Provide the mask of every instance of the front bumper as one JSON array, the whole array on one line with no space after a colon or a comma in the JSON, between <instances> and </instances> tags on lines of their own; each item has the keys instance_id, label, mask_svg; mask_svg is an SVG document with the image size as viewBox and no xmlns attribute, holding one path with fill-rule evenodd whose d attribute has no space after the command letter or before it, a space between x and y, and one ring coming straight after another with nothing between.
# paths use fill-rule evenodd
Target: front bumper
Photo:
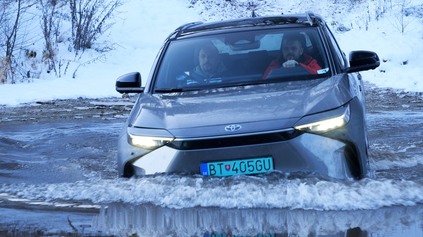
<instances>
[{"instance_id":1,"label":"front bumper","mask_svg":"<svg viewBox=\"0 0 423 237\"><path fill-rule=\"evenodd\" d=\"M334 139L307 133L305 133L289 140L269 143L241 146L187 150L179 150L168 146L164 146L133 160L127 164L131 167L133 173L138 176L159 173L182 173L200 174L200 163L205 162L241 159L269 156L273 158L274 166L276 170L286 173L299 172L305 172L338 179L354 178L354 170L353 160L355 156L354 151L349 145Z\"/></svg>"},{"instance_id":2,"label":"front bumper","mask_svg":"<svg viewBox=\"0 0 423 237\"><path fill-rule=\"evenodd\" d=\"M205 140L175 141L152 151L148 151L128 144L127 131L123 131L119 140L118 163L119 175L128 177L134 175L148 175L158 173L181 173L200 174L200 165L204 162L218 162L222 161L263 157L272 157L274 169L286 173L302 172L338 179L359 179L365 177L368 171L367 142L367 137L364 118L364 112L357 100L353 100L349 103L352 110L350 121L344 127L327 132L323 134L318 134L300 131L293 129L266 134L241 136L233 138L210 138Z\"/></svg>"}]
</instances>

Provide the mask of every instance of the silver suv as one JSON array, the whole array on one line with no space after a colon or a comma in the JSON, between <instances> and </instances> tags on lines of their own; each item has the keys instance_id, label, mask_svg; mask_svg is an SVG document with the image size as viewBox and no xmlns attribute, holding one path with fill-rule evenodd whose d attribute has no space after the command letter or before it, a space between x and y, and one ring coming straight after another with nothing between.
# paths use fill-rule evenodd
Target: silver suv
<instances>
[{"instance_id":1,"label":"silver suv","mask_svg":"<svg viewBox=\"0 0 423 237\"><path fill-rule=\"evenodd\" d=\"M339 179L361 179L368 174L368 147L365 114L365 103L363 81L358 71L373 69L379 66L379 59L376 53L368 51L352 51L347 59L323 19L311 13L306 14L257 17L209 23L194 22L178 27L165 41L154 63L151 73L143 85L139 72L129 73L117 79L116 88L119 93L139 93L138 98L119 138L118 151L118 166L119 174L126 177L159 173L178 173L190 175L194 174L208 176L263 175L270 172L293 173Z\"/></svg>"}]
</instances>

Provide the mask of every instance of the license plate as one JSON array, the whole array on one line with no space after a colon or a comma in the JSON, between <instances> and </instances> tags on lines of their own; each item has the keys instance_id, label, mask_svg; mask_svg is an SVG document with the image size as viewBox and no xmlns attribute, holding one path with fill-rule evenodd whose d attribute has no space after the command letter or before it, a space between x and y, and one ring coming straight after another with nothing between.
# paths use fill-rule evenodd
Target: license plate
<instances>
[{"instance_id":1,"label":"license plate","mask_svg":"<svg viewBox=\"0 0 423 237\"><path fill-rule=\"evenodd\" d=\"M201 163L200 167L200 171L202 175L207 176L230 176L242 174L256 174L265 173L274 170L272 157L264 157L260 158L256 158L237 160L225 161L215 162Z\"/></svg>"}]
</instances>

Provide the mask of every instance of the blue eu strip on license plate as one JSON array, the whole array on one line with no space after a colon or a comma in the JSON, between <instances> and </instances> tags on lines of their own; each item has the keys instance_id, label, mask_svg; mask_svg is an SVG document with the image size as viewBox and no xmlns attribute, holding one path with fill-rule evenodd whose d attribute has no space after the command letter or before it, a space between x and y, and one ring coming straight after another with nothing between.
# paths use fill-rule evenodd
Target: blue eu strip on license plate
<instances>
[{"instance_id":1,"label":"blue eu strip on license plate","mask_svg":"<svg viewBox=\"0 0 423 237\"><path fill-rule=\"evenodd\" d=\"M207 176L230 176L242 174L256 174L265 173L274 170L273 161L272 157L263 157L261 158L245 159L239 160L235 160L215 162L201 163L200 167L200 171L202 175Z\"/></svg>"}]
</instances>

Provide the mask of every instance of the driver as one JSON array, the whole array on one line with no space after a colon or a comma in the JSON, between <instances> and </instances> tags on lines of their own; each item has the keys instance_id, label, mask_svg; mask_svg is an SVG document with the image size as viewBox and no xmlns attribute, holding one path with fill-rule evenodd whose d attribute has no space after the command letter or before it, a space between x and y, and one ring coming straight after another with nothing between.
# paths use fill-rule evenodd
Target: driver
<instances>
[{"instance_id":1,"label":"driver","mask_svg":"<svg viewBox=\"0 0 423 237\"><path fill-rule=\"evenodd\" d=\"M190 77L195 80L198 81L206 80L212 78L221 77L226 70L226 68L223 64L220 58L219 52L212 42L207 42L201 46L198 52L198 65L194 68L190 74Z\"/></svg>"},{"instance_id":2,"label":"driver","mask_svg":"<svg viewBox=\"0 0 423 237\"><path fill-rule=\"evenodd\" d=\"M300 66L304 68L312 74L317 74L317 71L321 69L321 68L315 59L314 59L309 55L304 52L304 44L302 40L305 37L299 33L295 33L297 34L292 34L284 36L282 44L282 51L278 58L272 61L265 71L263 75L263 79L266 79L271 71L275 69L284 68L288 68Z\"/></svg>"}]
</instances>

